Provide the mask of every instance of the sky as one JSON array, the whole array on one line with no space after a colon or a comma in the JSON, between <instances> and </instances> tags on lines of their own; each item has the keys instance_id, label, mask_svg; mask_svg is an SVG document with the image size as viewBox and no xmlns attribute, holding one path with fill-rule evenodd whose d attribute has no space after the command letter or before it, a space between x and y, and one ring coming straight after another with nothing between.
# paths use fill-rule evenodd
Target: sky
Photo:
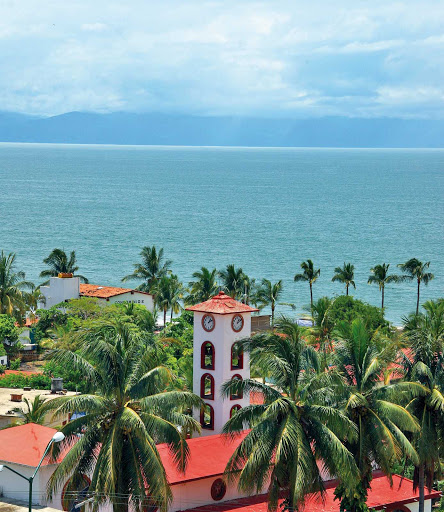
<instances>
[{"instance_id":1,"label":"sky","mask_svg":"<svg viewBox=\"0 0 444 512\"><path fill-rule=\"evenodd\" d=\"M72 111L111 112L115 111L180 113L184 114L303 118L337 115L351 117L444 118L444 0L438 0L353 0L269 1L117 0L0 0L0 110L41 115L54 115Z\"/></svg>"}]
</instances>

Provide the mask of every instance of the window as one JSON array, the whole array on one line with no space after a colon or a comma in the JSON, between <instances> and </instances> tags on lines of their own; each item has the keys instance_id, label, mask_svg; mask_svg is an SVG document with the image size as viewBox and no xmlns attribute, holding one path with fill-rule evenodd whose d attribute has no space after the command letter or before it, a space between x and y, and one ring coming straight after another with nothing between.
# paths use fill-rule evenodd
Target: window
<instances>
[{"instance_id":1,"label":"window","mask_svg":"<svg viewBox=\"0 0 444 512\"><path fill-rule=\"evenodd\" d=\"M231 380L232 381L232 385L230 394L230 398L231 400L242 399L243 397L243 393L241 388L240 385L242 382L242 377L239 375L234 375Z\"/></svg>"},{"instance_id":2,"label":"window","mask_svg":"<svg viewBox=\"0 0 444 512\"><path fill-rule=\"evenodd\" d=\"M215 366L215 352L214 347L212 343L207 341L202 344L201 349L201 369L210 369L214 370Z\"/></svg>"},{"instance_id":3,"label":"window","mask_svg":"<svg viewBox=\"0 0 444 512\"><path fill-rule=\"evenodd\" d=\"M236 404L237 405L233 405L230 410L230 418L239 411L242 407L240 405Z\"/></svg>"},{"instance_id":4,"label":"window","mask_svg":"<svg viewBox=\"0 0 444 512\"><path fill-rule=\"evenodd\" d=\"M225 496L226 492L226 486L225 482L221 479L219 478L214 481L211 487L211 495L213 500L216 501L220 501Z\"/></svg>"},{"instance_id":5,"label":"window","mask_svg":"<svg viewBox=\"0 0 444 512\"><path fill-rule=\"evenodd\" d=\"M207 373L201 376L201 390L200 394L201 398L212 400L214 399L214 389L215 387L214 382L214 378L209 374Z\"/></svg>"},{"instance_id":6,"label":"window","mask_svg":"<svg viewBox=\"0 0 444 512\"><path fill-rule=\"evenodd\" d=\"M234 343L231 348L231 368L232 370L237 369L243 369L243 351L239 343Z\"/></svg>"},{"instance_id":7,"label":"window","mask_svg":"<svg viewBox=\"0 0 444 512\"><path fill-rule=\"evenodd\" d=\"M201 409L201 415L200 419L201 427L204 429L213 430L214 428L214 411L212 407L208 404L204 404L206 405Z\"/></svg>"}]
</instances>

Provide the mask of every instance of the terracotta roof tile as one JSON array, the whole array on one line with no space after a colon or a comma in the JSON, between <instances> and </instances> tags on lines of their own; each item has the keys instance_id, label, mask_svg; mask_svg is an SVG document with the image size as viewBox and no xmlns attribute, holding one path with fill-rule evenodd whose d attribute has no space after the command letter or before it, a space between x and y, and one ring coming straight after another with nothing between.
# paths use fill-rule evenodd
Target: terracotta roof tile
<instances>
[{"instance_id":1,"label":"terracotta roof tile","mask_svg":"<svg viewBox=\"0 0 444 512\"><path fill-rule=\"evenodd\" d=\"M88 297L107 298L120 295L131 292L141 293L145 295L150 295L149 293L143 292L136 290L125 288L87 284L80 283L80 295Z\"/></svg>"},{"instance_id":2,"label":"terracotta roof tile","mask_svg":"<svg viewBox=\"0 0 444 512\"><path fill-rule=\"evenodd\" d=\"M196 305L185 308L190 311L214 313L215 314L228 314L259 311L258 309L242 303L232 298L222 291L210 299L206 301Z\"/></svg>"}]
</instances>

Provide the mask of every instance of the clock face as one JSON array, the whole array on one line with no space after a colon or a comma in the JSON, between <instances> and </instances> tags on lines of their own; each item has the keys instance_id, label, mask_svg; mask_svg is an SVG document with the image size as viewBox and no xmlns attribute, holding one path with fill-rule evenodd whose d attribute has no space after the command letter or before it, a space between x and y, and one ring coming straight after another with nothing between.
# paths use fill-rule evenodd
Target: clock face
<instances>
[{"instance_id":1,"label":"clock face","mask_svg":"<svg viewBox=\"0 0 444 512\"><path fill-rule=\"evenodd\" d=\"M236 332L238 332L242 330L244 323L243 317L240 315L235 315L232 320L232 329Z\"/></svg>"},{"instance_id":2,"label":"clock face","mask_svg":"<svg viewBox=\"0 0 444 512\"><path fill-rule=\"evenodd\" d=\"M203 316L202 321L202 325L205 331L209 332L212 331L215 327L215 320L212 314L207 314Z\"/></svg>"}]
</instances>

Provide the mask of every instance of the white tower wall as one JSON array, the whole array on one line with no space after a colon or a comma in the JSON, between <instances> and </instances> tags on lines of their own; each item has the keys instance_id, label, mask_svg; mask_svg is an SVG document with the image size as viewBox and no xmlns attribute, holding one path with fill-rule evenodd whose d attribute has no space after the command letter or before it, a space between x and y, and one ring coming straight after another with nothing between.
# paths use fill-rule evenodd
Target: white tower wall
<instances>
[{"instance_id":1,"label":"white tower wall","mask_svg":"<svg viewBox=\"0 0 444 512\"><path fill-rule=\"evenodd\" d=\"M70 299L76 299L80 297L80 277L68 277L64 278L58 277L51 277L49 285L40 287L41 292L45 297L45 303L40 304L40 307L44 309L48 309L55 305Z\"/></svg>"},{"instance_id":2,"label":"white tower wall","mask_svg":"<svg viewBox=\"0 0 444 512\"><path fill-rule=\"evenodd\" d=\"M223 427L230 417L230 412L233 405L240 405L242 408L249 405L249 395L244 393L243 398L232 400L228 397L221 397L221 385L235 375L239 375L244 379L250 378L250 362L248 353L243 353L243 369L231 369L231 348L236 341L250 336L251 332L251 313L247 312L230 314L213 314L215 321L215 328L210 332L205 331L202 325L202 317L208 313L194 312L193 374L193 392L200 396L201 390L201 377L207 373L213 376L215 383L215 395L213 400L208 400L204 398L205 402L212 406L214 410L214 430L202 429L202 436L221 433ZM215 370L201 368L201 348L203 343L208 341L213 344L215 351ZM232 318L238 314L242 315L244 321L243 328L237 334L232 328ZM195 411L195 418L200 421L200 411Z\"/></svg>"}]
</instances>

